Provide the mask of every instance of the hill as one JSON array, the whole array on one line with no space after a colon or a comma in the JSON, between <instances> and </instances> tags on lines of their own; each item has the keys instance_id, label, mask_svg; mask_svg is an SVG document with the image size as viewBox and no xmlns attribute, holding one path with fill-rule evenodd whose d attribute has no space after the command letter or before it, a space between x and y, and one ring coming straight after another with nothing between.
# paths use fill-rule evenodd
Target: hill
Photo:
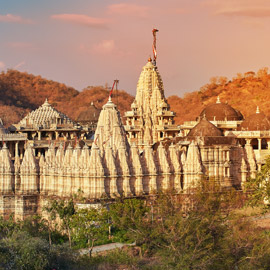
<instances>
[{"instance_id":1,"label":"hill","mask_svg":"<svg viewBox=\"0 0 270 270\"><path fill-rule=\"evenodd\" d=\"M45 79L39 76L13 70L9 70L0 74L0 93L1 97L0 104L0 115L6 126L16 123L26 115L30 111L38 107L48 98L50 103L56 108L75 120L81 111L85 110L92 101L99 109L106 102L110 91L105 86L89 86L80 92L75 89L64 84ZM216 101L218 95L222 102L227 102L242 113L245 117L255 112L257 105L266 115L270 116L270 107L267 102L270 101L270 75L267 68L263 68L256 73L252 71L243 74L239 74L230 81L225 77L215 77L211 78L209 83L203 86L197 91L185 94L183 98L176 96L171 96L167 98L172 110L176 112L176 124L180 124L189 120L193 120L199 115L203 108L209 104L217 102ZM117 104L121 114L129 110L134 97L122 90L114 91L113 101Z\"/></svg>"},{"instance_id":2,"label":"hill","mask_svg":"<svg viewBox=\"0 0 270 270\"><path fill-rule=\"evenodd\" d=\"M190 93L186 93L183 98L176 96L170 96L168 100L172 110L176 112L176 122L179 124L189 120L194 120L207 105L214 103L219 95L221 102L226 102L239 111L246 117L255 113L257 105L267 116L270 116L270 108L269 104L270 98L270 75L267 68L263 68L256 73L252 71L247 72L243 74L238 73L236 77L229 81L226 77L215 77L211 78L209 83L201 87L200 90Z\"/></svg>"},{"instance_id":3,"label":"hill","mask_svg":"<svg viewBox=\"0 0 270 270\"><path fill-rule=\"evenodd\" d=\"M0 118L2 119L6 126L19 122L27 113L37 108L48 98L49 102L58 110L66 114L71 118L75 120L81 111L85 110L93 100L95 105L100 108L106 103L109 94L109 90L102 86L88 87L80 92L71 87L69 87L64 84L45 79L40 76L36 76L25 72L21 72L14 70L9 70L5 72L0 73ZM134 98L134 97L123 91L115 91L114 93L113 100L118 106L121 112L128 111Z\"/></svg>"}]
</instances>

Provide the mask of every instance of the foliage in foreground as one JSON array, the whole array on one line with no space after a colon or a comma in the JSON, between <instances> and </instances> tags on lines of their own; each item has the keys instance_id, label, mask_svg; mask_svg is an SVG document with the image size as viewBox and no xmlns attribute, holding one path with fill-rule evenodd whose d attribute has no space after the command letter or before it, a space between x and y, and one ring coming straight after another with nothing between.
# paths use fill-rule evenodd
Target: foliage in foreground
<instances>
[{"instance_id":1,"label":"foliage in foreground","mask_svg":"<svg viewBox=\"0 0 270 270\"><path fill-rule=\"evenodd\" d=\"M50 219L55 222L47 222L39 217L21 222L15 223L10 220L0 220L0 269L121 269L168 269L195 270L236 269L241 270L270 269L270 234L267 230L255 227L251 217L245 217L243 209L240 215L238 210L243 206L242 195L237 191L221 192L212 184L208 182L202 182L202 186L190 196L176 195L172 191L158 194L148 201L141 199L118 199L115 203L110 204L107 211L105 207L76 209L73 200L53 202L47 209ZM91 256L92 249L95 243L105 243L111 241L135 242L136 246L97 256ZM79 256L78 248L89 248L89 255ZM111 226L110 234L108 230Z\"/></svg>"}]
</instances>

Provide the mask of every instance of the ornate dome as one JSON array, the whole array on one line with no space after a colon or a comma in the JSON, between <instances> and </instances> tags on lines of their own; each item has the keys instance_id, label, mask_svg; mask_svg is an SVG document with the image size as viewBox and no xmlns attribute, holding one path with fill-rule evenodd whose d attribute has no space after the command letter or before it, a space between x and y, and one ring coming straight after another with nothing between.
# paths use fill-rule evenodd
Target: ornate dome
<instances>
[{"instance_id":1,"label":"ornate dome","mask_svg":"<svg viewBox=\"0 0 270 270\"><path fill-rule=\"evenodd\" d=\"M95 106L92 101L89 107L85 110L81 112L77 118L77 122L84 124L86 124L97 123L99 116L101 110L95 107Z\"/></svg>"},{"instance_id":2,"label":"ornate dome","mask_svg":"<svg viewBox=\"0 0 270 270\"><path fill-rule=\"evenodd\" d=\"M260 130L270 130L270 122L263 112L260 112L258 106L256 112L256 113L251 115L244 120L241 124L239 128L239 130L253 131Z\"/></svg>"},{"instance_id":3,"label":"ornate dome","mask_svg":"<svg viewBox=\"0 0 270 270\"><path fill-rule=\"evenodd\" d=\"M214 125L207 120L208 119L203 118L196 126L191 129L187 136L188 137L197 137L195 136L204 137L210 137L223 136L222 131L219 129Z\"/></svg>"},{"instance_id":4,"label":"ornate dome","mask_svg":"<svg viewBox=\"0 0 270 270\"><path fill-rule=\"evenodd\" d=\"M64 114L58 111L50 105L47 99L46 99L44 103L38 108L35 110L31 112L18 123L17 126L22 126L24 127L30 125L42 125L55 122L57 118L58 119L61 119L63 123L74 124L74 122Z\"/></svg>"},{"instance_id":5,"label":"ornate dome","mask_svg":"<svg viewBox=\"0 0 270 270\"><path fill-rule=\"evenodd\" d=\"M227 120L228 121L232 121L243 120L243 115L238 111L230 106L230 105L223 103L220 102L219 98L218 96L217 102L214 104L209 105L201 112L200 117L201 117L205 116L207 120L212 121L223 121Z\"/></svg>"}]
</instances>

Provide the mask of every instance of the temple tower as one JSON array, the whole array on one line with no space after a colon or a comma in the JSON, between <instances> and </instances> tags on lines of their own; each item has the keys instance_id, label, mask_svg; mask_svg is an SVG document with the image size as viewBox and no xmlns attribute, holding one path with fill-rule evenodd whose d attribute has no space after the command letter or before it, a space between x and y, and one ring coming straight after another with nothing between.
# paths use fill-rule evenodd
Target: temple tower
<instances>
[{"instance_id":1,"label":"temple tower","mask_svg":"<svg viewBox=\"0 0 270 270\"><path fill-rule=\"evenodd\" d=\"M164 95L164 91L163 82L158 70L157 66L153 63L151 58L149 58L148 63L143 68L138 81L136 95L135 99L131 106L131 110L125 113L126 122L125 129L127 133L129 142L134 142L141 147L147 144L152 144L162 140L165 138L172 138L179 132L178 128L174 124L174 119L175 113L171 111Z\"/></svg>"}]
</instances>

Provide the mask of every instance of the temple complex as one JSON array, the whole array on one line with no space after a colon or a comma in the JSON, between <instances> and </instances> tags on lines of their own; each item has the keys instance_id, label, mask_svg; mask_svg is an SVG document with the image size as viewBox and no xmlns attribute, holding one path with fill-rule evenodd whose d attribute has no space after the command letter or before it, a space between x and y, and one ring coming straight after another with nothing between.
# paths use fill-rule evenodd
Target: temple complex
<instances>
[{"instance_id":1,"label":"temple complex","mask_svg":"<svg viewBox=\"0 0 270 270\"><path fill-rule=\"evenodd\" d=\"M149 196L163 190L173 190L176 194L189 193L205 179L213 180L217 183L221 191L234 188L242 191L248 178L254 178L270 153L270 123L267 117L257 108L256 112L245 119L241 113L226 103L221 103L219 96L216 102L205 107L195 121L186 122L179 127L174 124L175 113L171 111L165 97L163 83L157 68L155 56L154 61L150 59L143 68L138 81L136 96L131 106L131 111L126 112L124 125L117 107L112 101L110 96L100 111L92 105L78 117L79 125L51 106L47 100L37 109L29 114L14 126L16 133L10 134L0 122L0 134L2 138L2 147L0 151L0 214L7 218L13 213L15 219L22 219L37 213L42 214L42 208L50 198L58 198L67 199L81 191L87 203L98 203L103 199L112 200L117 197Z\"/></svg>"}]
</instances>

